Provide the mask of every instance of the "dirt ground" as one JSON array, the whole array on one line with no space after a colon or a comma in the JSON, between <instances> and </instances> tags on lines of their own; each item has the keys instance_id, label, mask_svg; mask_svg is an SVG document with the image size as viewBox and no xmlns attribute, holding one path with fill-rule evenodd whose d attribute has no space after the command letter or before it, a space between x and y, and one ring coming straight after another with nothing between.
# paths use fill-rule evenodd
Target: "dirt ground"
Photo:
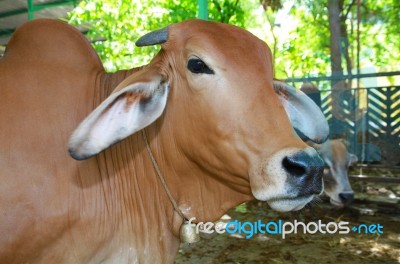
<instances>
[{"instance_id":1,"label":"dirt ground","mask_svg":"<svg viewBox=\"0 0 400 264\"><path fill-rule=\"evenodd\" d=\"M182 244L175 261L176 264L191 263L213 264L218 263L306 263L400 263L400 184L394 184L358 183L353 185L356 195L356 201L350 206L343 209L338 209L331 206L328 201L321 201L310 208L303 209L300 213L278 213L271 210L266 203L252 202L241 205L229 211L225 216L225 222L237 220L244 222L260 220L264 223L280 220L294 222L295 218L306 223L320 220L324 223L344 221L349 222L349 227L356 226L360 224L381 224L383 228L383 234L359 234L352 231L348 234L307 234L301 233L288 235L284 240L280 235L258 234L249 239L245 239L245 234L202 234L202 241L192 244Z\"/></svg>"}]
</instances>

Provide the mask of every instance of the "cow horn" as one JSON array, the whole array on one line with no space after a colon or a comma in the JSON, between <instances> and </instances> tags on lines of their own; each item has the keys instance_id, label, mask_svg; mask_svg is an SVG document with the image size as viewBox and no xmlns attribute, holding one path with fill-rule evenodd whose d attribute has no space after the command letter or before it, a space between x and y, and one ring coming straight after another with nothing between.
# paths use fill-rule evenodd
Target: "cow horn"
<instances>
[{"instance_id":1,"label":"cow horn","mask_svg":"<svg viewBox=\"0 0 400 264\"><path fill-rule=\"evenodd\" d=\"M166 42L168 39L168 27L167 27L154 31L150 32L146 34L137 40L135 44L139 47L152 45L159 44Z\"/></svg>"}]
</instances>

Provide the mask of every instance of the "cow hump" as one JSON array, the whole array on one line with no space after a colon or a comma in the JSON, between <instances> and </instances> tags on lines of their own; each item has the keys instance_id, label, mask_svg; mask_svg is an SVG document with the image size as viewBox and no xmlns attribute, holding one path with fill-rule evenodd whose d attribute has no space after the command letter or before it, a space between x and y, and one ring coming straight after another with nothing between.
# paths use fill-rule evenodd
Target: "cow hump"
<instances>
[{"instance_id":1,"label":"cow hump","mask_svg":"<svg viewBox=\"0 0 400 264\"><path fill-rule=\"evenodd\" d=\"M40 64L51 67L72 67L79 71L86 70L94 70L92 69L102 70L103 66L98 56L84 35L79 32L78 30L64 22L50 19L37 19L24 24L18 28L8 43L5 53L5 58L11 58L14 60L20 60L25 64L31 65L32 67L39 66Z\"/></svg>"}]
</instances>

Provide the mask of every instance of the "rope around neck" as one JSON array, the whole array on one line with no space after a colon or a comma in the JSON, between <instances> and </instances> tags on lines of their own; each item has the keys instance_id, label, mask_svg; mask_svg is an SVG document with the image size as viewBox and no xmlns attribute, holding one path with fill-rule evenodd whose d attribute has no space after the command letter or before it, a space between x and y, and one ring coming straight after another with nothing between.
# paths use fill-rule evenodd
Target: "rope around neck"
<instances>
[{"instance_id":1,"label":"rope around neck","mask_svg":"<svg viewBox=\"0 0 400 264\"><path fill-rule=\"evenodd\" d=\"M186 221L187 221L187 219L179 208L168 187L161 172L156 160L155 159L154 155L153 155L148 142L146 134L144 129L142 129L142 133L146 148L152 162L154 168L158 177L159 178L164 189L165 190L168 197L173 206L174 210Z\"/></svg>"}]
</instances>

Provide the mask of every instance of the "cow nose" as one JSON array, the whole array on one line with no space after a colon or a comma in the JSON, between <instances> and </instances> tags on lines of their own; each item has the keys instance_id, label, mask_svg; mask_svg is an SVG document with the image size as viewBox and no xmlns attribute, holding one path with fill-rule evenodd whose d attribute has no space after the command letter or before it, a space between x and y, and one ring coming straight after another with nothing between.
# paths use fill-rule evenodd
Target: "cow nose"
<instances>
[{"instance_id":1,"label":"cow nose","mask_svg":"<svg viewBox=\"0 0 400 264\"><path fill-rule=\"evenodd\" d=\"M297 152L292 155L284 157L282 161L283 168L288 174L288 180L299 188L299 195L307 195L320 194L322 191L322 176L324 167L324 163L322 159L316 153L309 153L309 151L303 150Z\"/></svg>"},{"instance_id":2,"label":"cow nose","mask_svg":"<svg viewBox=\"0 0 400 264\"><path fill-rule=\"evenodd\" d=\"M282 162L282 164L284 168L289 174L297 177L301 177L306 174L307 170L307 166L304 159L303 161L300 156L299 158L299 155L294 155L296 156L289 157L285 157Z\"/></svg>"},{"instance_id":3,"label":"cow nose","mask_svg":"<svg viewBox=\"0 0 400 264\"><path fill-rule=\"evenodd\" d=\"M354 199L354 194L352 193L340 193L339 195L339 199L340 198L342 203L346 205L350 204Z\"/></svg>"}]
</instances>

